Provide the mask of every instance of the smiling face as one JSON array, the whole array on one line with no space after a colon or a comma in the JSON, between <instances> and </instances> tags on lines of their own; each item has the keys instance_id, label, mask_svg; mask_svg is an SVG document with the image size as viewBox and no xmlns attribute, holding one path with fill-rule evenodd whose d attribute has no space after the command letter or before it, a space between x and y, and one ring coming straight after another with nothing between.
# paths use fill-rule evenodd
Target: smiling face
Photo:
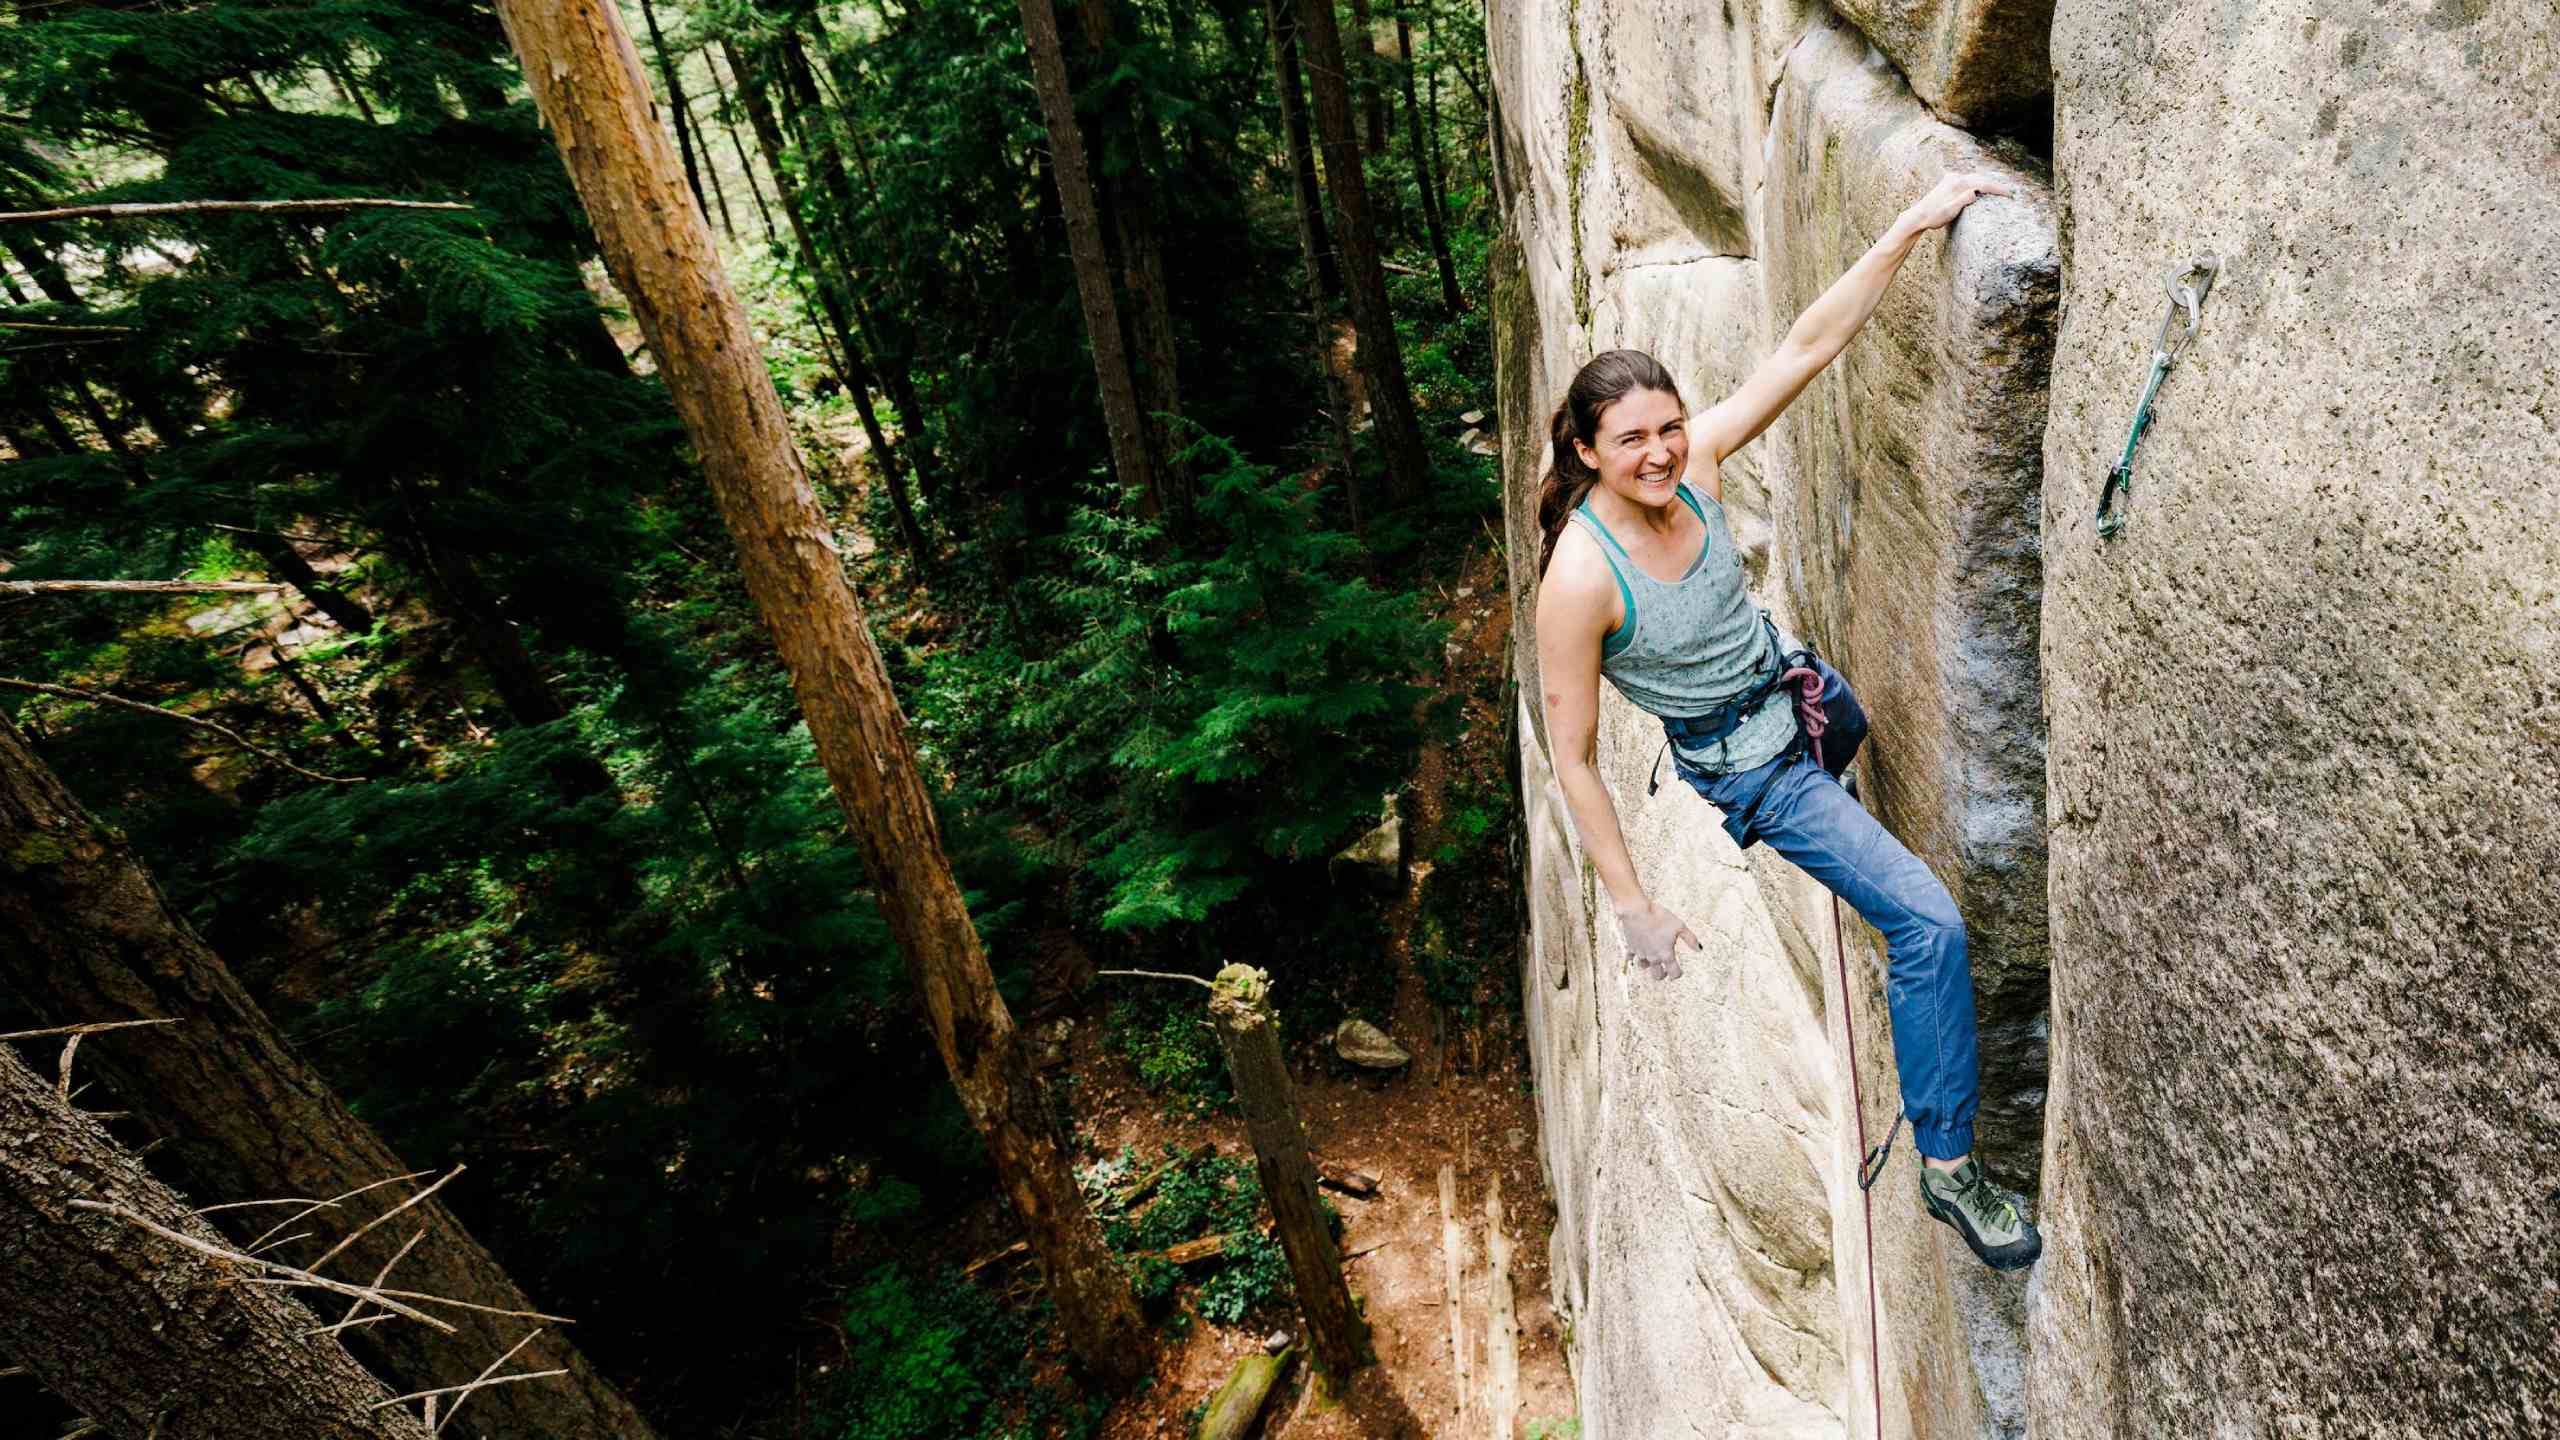
<instances>
[{"instance_id":1,"label":"smiling face","mask_svg":"<svg viewBox=\"0 0 2560 1440\"><path fill-rule=\"evenodd\" d=\"M1600 411L1592 443L1575 442L1580 456L1600 477L1600 484L1633 503L1656 508L1669 503L1686 466L1688 447L1684 408L1676 396L1660 390L1640 388L1627 392Z\"/></svg>"}]
</instances>

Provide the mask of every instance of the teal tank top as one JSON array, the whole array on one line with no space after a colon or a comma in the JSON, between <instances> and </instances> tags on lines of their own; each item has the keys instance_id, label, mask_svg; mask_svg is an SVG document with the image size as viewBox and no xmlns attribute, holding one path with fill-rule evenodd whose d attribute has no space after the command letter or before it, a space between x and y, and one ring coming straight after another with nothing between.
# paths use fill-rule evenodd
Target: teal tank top
<instances>
[{"instance_id":1,"label":"teal tank top","mask_svg":"<svg viewBox=\"0 0 2560 1440\"><path fill-rule=\"evenodd\" d=\"M1667 583L1647 575L1584 502L1570 515L1596 538L1618 581L1626 616L1604 641L1601 672L1630 703L1654 716L1699 717L1772 677L1778 656L1771 654L1760 611L1749 602L1741 559L1720 502L1696 495L1683 482L1674 492L1701 520L1707 534L1698 558L1679 579ZM1775 691L1730 736L1695 748L1681 743L1682 755L1717 770L1748 770L1778 757L1796 737L1796 720L1785 692ZM1798 649L1792 637L1780 636L1782 652Z\"/></svg>"}]
</instances>

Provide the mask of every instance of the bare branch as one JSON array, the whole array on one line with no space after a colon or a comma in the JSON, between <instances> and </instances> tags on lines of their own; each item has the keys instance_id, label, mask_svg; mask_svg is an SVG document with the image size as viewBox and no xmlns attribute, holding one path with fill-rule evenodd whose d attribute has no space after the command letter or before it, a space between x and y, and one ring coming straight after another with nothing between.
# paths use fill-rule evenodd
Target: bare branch
<instances>
[{"instance_id":1,"label":"bare branch","mask_svg":"<svg viewBox=\"0 0 2560 1440\"><path fill-rule=\"evenodd\" d=\"M34 595L54 593L142 593L147 594L262 593L288 590L293 587L280 582L206 582L139 580L38 580L34 581L0 581L0 594Z\"/></svg>"},{"instance_id":2,"label":"bare branch","mask_svg":"<svg viewBox=\"0 0 2560 1440\"><path fill-rule=\"evenodd\" d=\"M83 205L38 211L0 212L0 225L36 223L91 218L146 218L165 215L216 212L239 212L273 214L327 214L362 208L468 211L476 207L462 203L411 201L376 198L320 199L247 201L204 201Z\"/></svg>"},{"instance_id":3,"label":"bare branch","mask_svg":"<svg viewBox=\"0 0 2560 1440\"><path fill-rule=\"evenodd\" d=\"M435 1419L433 1398L428 1399L427 1418L433 1434L438 1434L473 1392L485 1384L494 1383L490 1377L542 1332L538 1327L528 1333L484 1369L474 1381L462 1387L441 1421ZM502 1377L508 1379L529 1377Z\"/></svg>"},{"instance_id":4,"label":"bare branch","mask_svg":"<svg viewBox=\"0 0 2560 1440\"><path fill-rule=\"evenodd\" d=\"M405 1210L422 1202L462 1173L466 1167L458 1163L453 1169L430 1185L351 1232L320 1257L312 1262L308 1268L315 1272L374 1228Z\"/></svg>"},{"instance_id":5,"label":"bare branch","mask_svg":"<svg viewBox=\"0 0 2560 1440\"><path fill-rule=\"evenodd\" d=\"M0 321L0 329L18 330L49 333L136 333L137 327L114 325L75 325L17 321Z\"/></svg>"},{"instance_id":6,"label":"bare branch","mask_svg":"<svg viewBox=\"0 0 2560 1440\"><path fill-rule=\"evenodd\" d=\"M395 1299L410 1297L404 1292L388 1292L329 1279L276 1262L229 1250L159 1224L122 1205L76 1198L66 1203L72 1208L94 1210L114 1217L211 1258L272 1272L270 1276L251 1276L242 1283L311 1286L368 1300L387 1310L418 1320L444 1333L454 1333L455 1326Z\"/></svg>"},{"instance_id":7,"label":"bare branch","mask_svg":"<svg viewBox=\"0 0 2560 1440\"><path fill-rule=\"evenodd\" d=\"M306 1197L282 1197L278 1198L230 1202L195 1209L191 1213L199 1217L226 1210L272 1205L293 1204L318 1205L328 1203L310 1200Z\"/></svg>"},{"instance_id":8,"label":"bare branch","mask_svg":"<svg viewBox=\"0 0 2560 1440\"><path fill-rule=\"evenodd\" d=\"M61 1051L58 1066L57 1096L68 1107L71 1097L71 1076L75 1053L86 1032L75 1032L68 1036Z\"/></svg>"},{"instance_id":9,"label":"bare branch","mask_svg":"<svg viewBox=\"0 0 2560 1440\"><path fill-rule=\"evenodd\" d=\"M327 783L346 784L365 783L364 778L331 776L309 770L248 740L226 726L109 694L0 676L0 686L113 705L210 730L253 753L302 776Z\"/></svg>"},{"instance_id":10,"label":"bare branch","mask_svg":"<svg viewBox=\"0 0 2560 1440\"><path fill-rule=\"evenodd\" d=\"M1214 989L1210 981L1201 977L1185 974L1128 969L1098 970L1097 975L1110 976L1131 976L1183 981Z\"/></svg>"},{"instance_id":11,"label":"bare branch","mask_svg":"<svg viewBox=\"0 0 2560 1440\"><path fill-rule=\"evenodd\" d=\"M161 1017L108 1022L96 1022L52 1027L0 1034L0 1041L11 1041L65 1035L79 1035L131 1027L171 1024L176 1022L175 1017Z\"/></svg>"},{"instance_id":12,"label":"bare branch","mask_svg":"<svg viewBox=\"0 0 2560 1440\"><path fill-rule=\"evenodd\" d=\"M306 1338L332 1334L345 1330L379 1323L398 1318L387 1312L343 1320L330 1325L315 1328L304 1332ZM361 1306L364 1302L358 1300L357 1305Z\"/></svg>"},{"instance_id":13,"label":"bare branch","mask_svg":"<svg viewBox=\"0 0 2560 1440\"><path fill-rule=\"evenodd\" d=\"M344 1201L385 1186L416 1178L431 1172L421 1170L380 1180L328 1200L310 1202L307 1208L279 1222L250 1242L253 1248L320 1208L330 1208Z\"/></svg>"},{"instance_id":14,"label":"bare branch","mask_svg":"<svg viewBox=\"0 0 2560 1440\"><path fill-rule=\"evenodd\" d=\"M511 1318L530 1319L565 1325L576 1323L572 1318L528 1310L515 1310L463 1301L443 1296L403 1290L367 1289L361 1297L371 1299L377 1296L386 1296ZM333 1283L330 1288L338 1288L344 1293L355 1293L364 1287L338 1286Z\"/></svg>"},{"instance_id":15,"label":"bare branch","mask_svg":"<svg viewBox=\"0 0 2560 1440\"><path fill-rule=\"evenodd\" d=\"M492 1379L475 1381L468 1385L452 1387L431 1391L418 1392L375 1403L371 1408L376 1409L414 1399L420 1399L459 1392L466 1392L489 1385L544 1378L566 1374L565 1368L496 1377Z\"/></svg>"},{"instance_id":16,"label":"bare branch","mask_svg":"<svg viewBox=\"0 0 2560 1440\"><path fill-rule=\"evenodd\" d=\"M389 1274L426 1236L428 1230L423 1227L383 1264L371 1282L372 1286L379 1288L386 1282ZM356 1317L363 1307L363 1302L359 1300L351 1303L341 1320L340 1327L356 1322Z\"/></svg>"}]
</instances>

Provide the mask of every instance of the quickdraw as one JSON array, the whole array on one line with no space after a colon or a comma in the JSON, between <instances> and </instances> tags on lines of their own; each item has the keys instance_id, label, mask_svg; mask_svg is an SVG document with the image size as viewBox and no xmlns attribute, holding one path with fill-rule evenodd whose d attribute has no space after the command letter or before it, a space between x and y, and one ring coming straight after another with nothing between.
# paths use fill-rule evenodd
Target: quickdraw
<instances>
[{"instance_id":1,"label":"quickdraw","mask_svg":"<svg viewBox=\"0 0 2560 1440\"><path fill-rule=\"evenodd\" d=\"M2197 336L2201 321L2200 311L2222 268L2220 256L2206 255L2167 280L2168 307L2156 339L2152 367L2122 452L2106 480L2097 511L2097 528L2102 539L2112 539L2124 526L2123 504L2129 500L2134 454L2152 419L2153 404L2165 378ZM2182 332L2177 327L2182 314L2186 323Z\"/></svg>"}]
</instances>

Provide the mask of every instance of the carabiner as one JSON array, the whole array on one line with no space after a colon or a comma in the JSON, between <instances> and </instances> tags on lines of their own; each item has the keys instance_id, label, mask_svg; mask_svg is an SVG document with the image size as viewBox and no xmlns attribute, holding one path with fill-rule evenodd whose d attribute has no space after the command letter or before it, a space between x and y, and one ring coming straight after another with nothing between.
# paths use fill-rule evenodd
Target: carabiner
<instances>
[{"instance_id":1,"label":"carabiner","mask_svg":"<svg viewBox=\"0 0 2560 1440\"><path fill-rule=\"evenodd\" d=\"M2174 366L2200 331L2200 309L2216 280L2222 263L2218 256L2206 255L2183 270L2168 277L2165 286L2169 303L2155 345L2155 358ZM2171 335L2182 311L2186 320L2185 328L2172 347Z\"/></svg>"}]
</instances>

